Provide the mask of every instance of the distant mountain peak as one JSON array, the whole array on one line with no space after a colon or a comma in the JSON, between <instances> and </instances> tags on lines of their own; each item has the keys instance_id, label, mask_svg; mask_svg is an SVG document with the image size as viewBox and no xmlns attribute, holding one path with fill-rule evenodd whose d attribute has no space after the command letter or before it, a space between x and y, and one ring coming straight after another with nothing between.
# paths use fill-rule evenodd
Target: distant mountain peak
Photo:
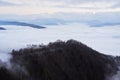
<instances>
[{"instance_id":1,"label":"distant mountain peak","mask_svg":"<svg viewBox=\"0 0 120 80\"><path fill-rule=\"evenodd\" d=\"M0 26L0 30L7 30L5 28L1 27Z\"/></svg>"},{"instance_id":2,"label":"distant mountain peak","mask_svg":"<svg viewBox=\"0 0 120 80\"><path fill-rule=\"evenodd\" d=\"M45 28L45 27L34 24L22 22L12 21L0 21L0 25L11 25L24 26L29 26L33 28L42 29L40 28Z\"/></svg>"}]
</instances>

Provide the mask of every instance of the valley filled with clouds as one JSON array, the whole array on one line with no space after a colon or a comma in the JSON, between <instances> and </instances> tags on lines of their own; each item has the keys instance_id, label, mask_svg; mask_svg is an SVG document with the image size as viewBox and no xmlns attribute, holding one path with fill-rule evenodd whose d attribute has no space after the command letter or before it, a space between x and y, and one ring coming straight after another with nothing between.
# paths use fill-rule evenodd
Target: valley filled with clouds
<instances>
[{"instance_id":1,"label":"valley filled with clouds","mask_svg":"<svg viewBox=\"0 0 120 80\"><path fill-rule=\"evenodd\" d=\"M54 25L48 26L47 24L45 29L38 29L34 28L27 26L29 27L17 26L12 25L10 26L2 26L2 25L0 26L7 29L5 30L0 30L0 44L2 47L0 48L0 52L1 58L6 61L7 59L1 56L8 55L6 54L12 51L12 49L16 49L16 50L21 48L28 47L27 45L32 45L32 44L36 45L41 44L48 44L49 42L53 42L57 40L61 40L65 41L71 39L77 40L82 42L92 48L102 53L109 55L114 55L112 56L120 55L120 50L119 52L120 44L120 27L118 26L112 26L96 27L92 27L88 25L75 23L74 24L60 25Z\"/></svg>"}]
</instances>

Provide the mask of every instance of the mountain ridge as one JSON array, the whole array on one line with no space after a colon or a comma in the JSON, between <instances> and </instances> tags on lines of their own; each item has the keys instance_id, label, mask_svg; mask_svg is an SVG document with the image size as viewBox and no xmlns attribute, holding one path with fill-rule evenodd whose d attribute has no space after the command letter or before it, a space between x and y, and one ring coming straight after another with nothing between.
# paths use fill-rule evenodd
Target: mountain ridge
<instances>
[{"instance_id":1,"label":"mountain ridge","mask_svg":"<svg viewBox=\"0 0 120 80\"><path fill-rule=\"evenodd\" d=\"M8 68L4 67L4 65L1 61L1 67L3 64L3 67L0 68L0 79L3 80L7 80L6 78L10 79L11 80L111 80L111 76L112 77L117 74L118 68L119 63L120 59L119 57L114 57L109 55L105 55L96 51L84 44L80 42L74 40L62 41L59 40L55 42L51 42L47 45L32 45L31 47L23 48L19 50L13 50L11 53L12 56L10 60L11 68Z\"/></svg>"},{"instance_id":2,"label":"mountain ridge","mask_svg":"<svg viewBox=\"0 0 120 80\"><path fill-rule=\"evenodd\" d=\"M45 27L34 24L24 22L14 21L0 21L0 25L11 25L24 26L31 26L29 27L40 29L45 28Z\"/></svg>"},{"instance_id":3,"label":"mountain ridge","mask_svg":"<svg viewBox=\"0 0 120 80\"><path fill-rule=\"evenodd\" d=\"M1 27L0 26L0 30L7 30L5 28Z\"/></svg>"}]
</instances>

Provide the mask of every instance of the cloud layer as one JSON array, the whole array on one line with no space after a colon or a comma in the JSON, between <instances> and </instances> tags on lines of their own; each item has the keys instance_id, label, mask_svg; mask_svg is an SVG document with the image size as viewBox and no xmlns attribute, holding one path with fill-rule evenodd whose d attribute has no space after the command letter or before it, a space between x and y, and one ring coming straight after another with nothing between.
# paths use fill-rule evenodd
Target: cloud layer
<instances>
[{"instance_id":1,"label":"cloud layer","mask_svg":"<svg viewBox=\"0 0 120 80\"><path fill-rule=\"evenodd\" d=\"M104 3L110 2L109 3L109 6L111 4L115 4L113 5L118 4L120 3L120 1L118 0L65 0L67 1L63 0L58 1L60 0L43 0L45 1L41 0L28 0L30 1L26 0L19 0L21 1L17 0L3 0L1 1L12 3L16 4L14 3L19 4L33 5L38 5L36 6L40 5L44 5L49 4L48 6L51 5L61 6L59 5L63 6L62 5L64 6L66 3L66 6L72 5L76 6L74 5L84 4L82 3L87 4L87 2L89 6L89 3L94 4L99 3L98 4L98 5L102 3L104 4L104 5L101 6L101 7L108 5L108 4L105 5ZM94 5L92 6L96 7ZM50 4L50 3L51 3L52 4ZM96 6L97 6L97 5L96 4Z\"/></svg>"},{"instance_id":2,"label":"cloud layer","mask_svg":"<svg viewBox=\"0 0 120 80\"><path fill-rule=\"evenodd\" d=\"M0 1L0 6L8 6L15 5L13 3L5 2L4 1Z\"/></svg>"},{"instance_id":3,"label":"cloud layer","mask_svg":"<svg viewBox=\"0 0 120 80\"><path fill-rule=\"evenodd\" d=\"M17 26L7 26L7 27L8 30L2 31L0 31L0 44L2 47L0 49L0 56L2 57L6 56L6 53L8 53L13 49L17 49L25 47L30 44L39 44L43 43L46 44L50 42L53 42L60 39L60 40L64 40L73 39L80 41L86 44L96 50L105 54L114 55L120 55L120 49L119 51L120 45L120 26L116 26L102 27L91 27L87 25L81 24L68 24L70 25L65 25L49 26L45 29L34 29L27 27L29 28L25 28L21 27L20 29L20 25L17 29ZM2 60L6 61L6 59L2 58ZM2 27L6 27L6 26L0 26ZM8 28L11 27L13 28Z\"/></svg>"},{"instance_id":4,"label":"cloud layer","mask_svg":"<svg viewBox=\"0 0 120 80\"><path fill-rule=\"evenodd\" d=\"M97 0L75 0L77 1L73 0L65 0L67 1L61 0L62 1L54 0L28 0L30 1L26 0L2 0L0 4L1 5L0 8L1 11L0 14L11 14L26 15L34 14L49 13L49 14L52 13L60 12L71 13L104 13L109 12L107 13L114 12L120 12L120 7L118 6L120 2L119 0L110 0L108 5L108 0L101 1ZM13 4L14 6L10 6L11 3L11 5Z\"/></svg>"}]
</instances>

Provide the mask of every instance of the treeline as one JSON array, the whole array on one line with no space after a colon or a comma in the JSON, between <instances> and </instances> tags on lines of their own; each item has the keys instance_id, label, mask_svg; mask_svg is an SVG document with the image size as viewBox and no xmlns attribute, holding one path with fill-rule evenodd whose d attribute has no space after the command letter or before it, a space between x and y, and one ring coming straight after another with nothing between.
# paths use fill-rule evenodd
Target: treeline
<instances>
[{"instance_id":1,"label":"treeline","mask_svg":"<svg viewBox=\"0 0 120 80\"><path fill-rule=\"evenodd\" d=\"M10 76L9 80L106 80L107 76L111 76L116 73L118 69L118 64L115 62L119 61L118 57L116 61L115 57L107 55L102 54L88 47L80 42L74 40L62 41L59 40L59 41L54 42L47 45L36 45L26 48L18 50L19 51L13 50L11 53L12 57L10 60L10 64L11 64L10 68L5 68L1 67L0 70L0 79L3 80L8 80L8 79L1 78L1 75L9 76Z\"/></svg>"}]
</instances>

